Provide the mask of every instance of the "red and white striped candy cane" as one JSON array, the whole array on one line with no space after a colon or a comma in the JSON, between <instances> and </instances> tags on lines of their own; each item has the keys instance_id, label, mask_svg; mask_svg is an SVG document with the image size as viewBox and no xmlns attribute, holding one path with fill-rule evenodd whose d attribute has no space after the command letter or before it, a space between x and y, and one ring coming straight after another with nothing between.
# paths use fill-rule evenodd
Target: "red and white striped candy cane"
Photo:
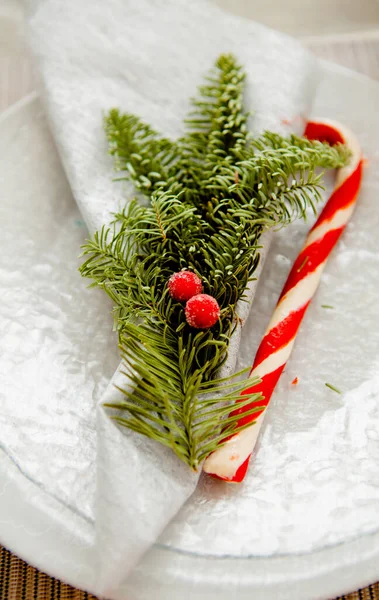
<instances>
[{"instance_id":1,"label":"red and white striped candy cane","mask_svg":"<svg viewBox=\"0 0 379 600\"><path fill-rule=\"evenodd\" d=\"M241 415L238 425L251 422L251 426L231 437L206 459L203 468L206 473L230 482L241 482L244 478L248 467L250 456L256 443L268 403L292 350L297 332L301 322L320 281L321 275L331 252L338 240L353 212L361 183L363 160L359 143L350 130L335 122L323 120L308 122L305 133L306 137L335 144L339 142L346 144L353 154L349 165L340 169L337 174L334 190L316 222L310 231L304 245L291 270L265 334L258 349L250 375L261 378L261 383L248 389L244 393L262 392L263 399L249 406L233 410L232 415ZM262 410L252 415L244 416L244 412L254 406Z\"/></svg>"}]
</instances>

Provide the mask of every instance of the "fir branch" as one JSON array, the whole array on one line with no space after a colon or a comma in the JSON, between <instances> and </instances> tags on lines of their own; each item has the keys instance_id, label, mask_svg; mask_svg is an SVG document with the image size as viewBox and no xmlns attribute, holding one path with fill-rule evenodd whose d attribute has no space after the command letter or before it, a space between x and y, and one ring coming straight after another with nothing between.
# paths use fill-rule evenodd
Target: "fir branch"
<instances>
[{"instance_id":1,"label":"fir branch","mask_svg":"<svg viewBox=\"0 0 379 600\"><path fill-rule=\"evenodd\" d=\"M249 140L249 147L247 150L255 149L264 153L271 149L280 153L285 153L289 156L293 156L297 162L297 168L304 170L310 168L314 169L317 166L326 169L331 169L344 166L350 159L351 153L348 147L339 143L333 146L317 140L310 140L306 138L297 136L293 134L286 138L277 133L266 131L260 136ZM293 165L296 166L296 161Z\"/></svg>"},{"instance_id":2,"label":"fir branch","mask_svg":"<svg viewBox=\"0 0 379 600\"><path fill-rule=\"evenodd\" d=\"M84 261L80 272L109 295L114 304L115 326L118 332L127 386L122 389L123 401L108 404L116 421L171 448L179 458L194 468L229 435L237 432L237 418L229 416L230 407L253 382L248 379L241 381L238 373L225 382L218 379L219 369L227 358L229 341L238 319L236 312L237 303L244 298L247 285L254 276L260 257L260 237L267 228L286 224L301 216L320 199L322 176L317 170L344 166L350 157L346 147L339 145L334 147L294 136L285 137L267 131L256 139L250 137L247 128L247 114L243 108L243 87L245 75L232 55L220 57L197 98L192 101L192 110L186 122L187 131L177 142L165 138L135 116L113 109L105 119L105 127L116 168L122 176L133 181L137 189L149 198L151 204L142 207L135 199L83 247ZM216 297L221 309L220 317L214 328L194 331L186 322L183 306L168 295L167 282L171 274L183 269L192 270L202 278L204 292ZM246 406L261 396L247 394L240 406ZM253 402L252 415L258 409Z\"/></svg>"},{"instance_id":3,"label":"fir branch","mask_svg":"<svg viewBox=\"0 0 379 600\"><path fill-rule=\"evenodd\" d=\"M150 126L142 122L137 116L127 113L121 114L118 109L112 109L104 120L105 130L108 138L110 154L114 156L116 170L125 172L124 179L131 179L139 191L148 196L158 189L166 189L170 173L170 166L177 161L178 150L177 144L155 132Z\"/></svg>"},{"instance_id":4,"label":"fir branch","mask_svg":"<svg viewBox=\"0 0 379 600\"><path fill-rule=\"evenodd\" d=\"M121 402L107 404L110 408L128 412L128 417L122 417L118 414L113 416L119 423L142 433L148 432L150 437L172 448L177 455L195 470L208 453L215 435L220 442L234 427L236 419L228 416L230 405L238 399L241 392L252 385L252 380L239 381L236 377L232 378L226 394L220 395L221 384L216 380L203 386L207 371L217 372L221 350L216 351L210 364L203 363L202 367L198 368L196 357L209 334L205 332L198 332L186 346L176 340L172 332L157 331L156 323L142 326L129 323L125 328L121 340L122 357L125 367L124 373L131 383L127 388L120 389L124 397ZM241 407L256 399L261 399L261 394L246 394ZM259 408L252 408L249 414L259 411ZM166 381L166 386L161 385L162 378Z\"/></svg>"},{"instance_id":5,"label":"fir branch","mask_svg":"<svg viewBox=\"0 0 379 600\"><path fill-rule=\"evenodd\" d=\"M183 139L189 141L191 154L196 147L200 155L205 156L212 162L226 156L233 151L237 151L245 146L247 139L247 120L248 114L243 111L243 86L245 78L245 74L232 55L221 55L217 61L215 67L207 78L208 84L199 87L200 98L193 98L191 102L193 108L185 122L190 132Z\"/></svg>"}]
</instances>

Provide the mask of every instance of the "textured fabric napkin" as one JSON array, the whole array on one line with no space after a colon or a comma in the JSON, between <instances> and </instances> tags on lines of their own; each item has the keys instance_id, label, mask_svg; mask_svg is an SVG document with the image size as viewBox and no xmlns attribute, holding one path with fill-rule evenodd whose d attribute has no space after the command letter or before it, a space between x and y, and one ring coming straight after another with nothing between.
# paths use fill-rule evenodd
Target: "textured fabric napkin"
<instances>
[{"instance_id":1,"label":"textured fabric napkin","mask_svg":"<svg viewBox=\"0 0 379 600\"><path fill-rule=\"evenodd\" d=\"M315 61L294 41L255 23L232 17L206 1L168 0L115 0L86 2L74 0L28 0L31 44L41 76L43 99L57 146L73 192L90 232L109 222L111 214L133 196L130 186L113 182L112 162L108 155L102 120L103 113L115 106L136 113L166 135L177 136L181 134L182 120L188 109L188 99L194 93L204 74L221 52L234 52L247 71L246 106L253 114L250 125L256 132L266 129L302 132L301 114L306 119L317 81ZM121 375L116 373L99 405L97 415L97 474L95 508L98 573L97 592L110 597L143 553L154 541L196 487L197 477L168 450L152 441L119 428L109 420L102 406L103 402L116 398L114 383ZM229 365L233 364L238 348L238 336L234 341Z\"/></svg>"}]
</instances>

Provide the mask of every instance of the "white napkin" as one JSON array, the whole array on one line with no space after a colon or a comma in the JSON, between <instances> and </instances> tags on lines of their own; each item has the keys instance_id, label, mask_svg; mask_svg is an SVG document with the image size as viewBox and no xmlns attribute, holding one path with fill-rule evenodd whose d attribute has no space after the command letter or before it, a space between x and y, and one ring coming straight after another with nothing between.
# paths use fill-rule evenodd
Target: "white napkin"
<instances>
[{"instance_id":1,"label":"white napkin","mask_svg":"<svg viewBox=\"0 0 379 600\"><path fill-rule=\"evenodd\" d=\"M31 43L41 75L44 102L58 149L74 195L91 233L108 222L111 214L123 205L132 195L131 187L113 183L112 162L108 154L101 116L113 106L136 113L166 135L177 136L182 133L182 120L188 109L188 100L220 53L233 52L247 71L246 107L254 113L250 125L257 132L266 129L301 132L303 119L308 114L316 83L314 60L293 40L257 24L226 14L208 2L197 0L115 0L84 2L80 0L28 0ZM167 449L141 436L119 428L109 420L102 406L103 402L116 399L114 380L122 377L117 372L98 407L97 422L96 544L98 556L97 593L111 596L143 553L154 541L196 487L197 477ZM238 339L235 344L234 358L238 349Z\"/></svg>"}]
</instances>

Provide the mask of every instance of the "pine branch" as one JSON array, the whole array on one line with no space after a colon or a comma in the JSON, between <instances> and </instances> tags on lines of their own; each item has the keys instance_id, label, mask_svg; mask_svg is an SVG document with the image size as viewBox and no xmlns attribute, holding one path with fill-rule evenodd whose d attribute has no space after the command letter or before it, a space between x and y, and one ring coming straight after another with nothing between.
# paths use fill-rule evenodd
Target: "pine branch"
<instances>
[{"instance_id":1,"label":"pine branch","mask_svg":"<svg viewBox=\"0 0 379 600\"><path fill-rule=\"evenodd\" d=\"M119 109L112 109L104 119L105 129L109 144L110 154L114 156L116 170L125 172L124 178L133 180L138 191L148 196L156 190L167 189L167 182L170 177L170 167L177 162L178 152L177 144L154 131L150 126L144 123L136 116L128 113L120 114Z\"/></svg>"},{"instance_id":2,"label":"pine branch","mask_svg":"<svg viewBox=\"0 0 379 600\"><path fill-rule=\"evenodd\" d=\"M179 458L194 468L229 435L238 431L236 418L229 416L230 405L253 383L248 379L241 381L238 374L223 382L218 379L219 370L227 358L229 341L237 322L236 306L245 296L247 284L254 276L260 257L260 236L269 227L284 225L301 216L320 199L322 176L317 170L344 166L350 157L347 149L340 145L333 147L294 136L284 137L268 131L255 140L247 132L247 115L243 108L243 86L245 75L233 56L227 55L219 58L198 98L193 100L186 133L176 142L163 137L135 116L112 110L104 122L115 165L123 176L134 181L137 189L149 198L150 206L140 206L135 199L106 227L84 246L85 261L80 271L106 292L114 303L115 326L119 333L120 347L128 385L122 389L123 401L108 404L116 421L171 448ZM171 274L184 269L193 271L201 277L205 292L216 298L221 309L219 321L210 329L194 330L186 321L182 304L172 299L168 292L167 282ZM259 394L252 396L246 395L246 405L261 398Z\"/></svg>"},{"instance_id":3,"label":"pine branch","mask_svg":"<svg viewBox=\"0 0 379 600\"><path fill-rule=\"evenodd\" d=\"M228 155L233 150L237 151L245 146L247 139L247 113L243 113L243 86L245 78L245 74L232 55L222 55L217 61L214 69L207 78L208 84L199 87L200 98L195 98L191 101L193 108L185 122L189 130L188 136L182 139L189 141L191 154L196 147L202 157L207 156L211 161L211 157L219 159Z\"/></svg>"},{"instance_id":4,"label":"pine branch","mask_svg":"<svg viewBox=\"0 0 379 600\"><path fill-rule=\"evenodd\" d=\"M177 341L171 331L159 332L156 326L138 326L129 324L125 329L121 341L122 356L125 366L124 373L131 383L127 389L120 389L124 397L121 402L106 404L111 408L127 412L128 416L122 417L118 414L113 416L118 422L150 437L172 448L177 455L194 469L198 468L200 462L207 455L212 444L210 438L221 440L234 428L235 419L228 416L230 404L236 401L241 392L252 385L252 380L238 381L236 376L229 383L228 392L220 396L220 384L216 381L211 385L202 385L207 370L217 370L221 351L216 352L212 360L212 365L203 364L201 368L192 365L196 362L196 357L209 334L201 332L191 339L192 344L184 346L181 336ZM246 394L243 404L244 406L254 399L261 399L260 394ZM163 388L161 384L163 378L167 383ZM254 408L249 414L259 410Z\"/></svg>"},{"instance_id":5,"label":"pine branch","mask_svg":"<svg viewBox=\"0 0 379 600\"><path fill-rule=\"evenodd\" d=\"M199 97L191 99L192 110L185 122L188 132L180 141L184 157L183 164L183 172L188 175L181 175L181 183L186 200L191 200L197 204L201 204L201 189L205 190L204 183L208 181L215 166L221 161L244 148L248 139L247 122L248 114L243 111L243 87L245 75L241 67L232 55L221 55L217 61L214 68L207 78L208 84L199 87Z\"/></svg>"},{"instance_id":6,"label":"pine branch","mask_svg":"<svg viewBox=\"0 0 379 600\"><path fill-rule=\"evenodd\" d=\"M298 162L297 168L305 169L319 167L326 169L330 169L342 167L350 160L351 153L347 146L341 144L337 144L333 146L316 140L309 140L306 138L297 136L293 134L286 138L277 133L266 131L260 137L249 140L249 146L246 151L257 150L264 153L271 149L291 156L296 155Z\"/></svg>"}]
</instances>

